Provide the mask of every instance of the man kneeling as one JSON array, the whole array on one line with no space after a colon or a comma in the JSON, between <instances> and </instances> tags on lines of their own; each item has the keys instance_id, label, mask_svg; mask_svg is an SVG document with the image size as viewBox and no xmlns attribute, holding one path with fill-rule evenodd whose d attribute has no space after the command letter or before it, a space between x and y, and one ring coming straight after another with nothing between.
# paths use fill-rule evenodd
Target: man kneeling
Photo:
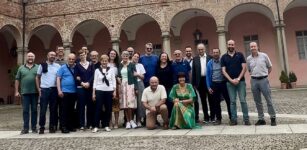
<instances>
[{"instance_id":1,"label":"man kneeling","mask_svg":"<svg viewBox=\"0 0 307 150\"><path fill-rule=\"evenodd\" d=\"M161 114L162 118L164 122L163 127L163 129L168 129L168 112L167 107L165 104L165 103L167 96L166 91L163 85L159 85L159 81L157 77L154 76L150 78L150 86L144 89L142 96L142 100L143 104L146 109L146 128L150 130L155 129L156 125L157 117L158 114Z\"/></svg>"}]
</instances>

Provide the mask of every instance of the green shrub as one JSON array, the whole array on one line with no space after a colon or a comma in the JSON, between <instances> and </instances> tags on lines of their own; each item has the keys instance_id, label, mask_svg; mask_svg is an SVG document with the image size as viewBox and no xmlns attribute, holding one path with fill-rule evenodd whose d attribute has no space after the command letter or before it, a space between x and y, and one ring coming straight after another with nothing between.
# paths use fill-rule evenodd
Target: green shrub
<instances>
[{"instance_id":1,"label":"green shrub","mask_svg":"<svg viewBox=\"0 0 307 150\"><path fill-rule=\"evenodd\" d=\"M280 76L279 79L281 83L288 83L289 82L289 78L285 72L286 71L282 71Z\"/></svg>"},{"instance_id":2,"label":"green shrub","mask_svg":"<svg viewBox=\"0 0 307 150\"><path fill-rule=\"evenodd\" d=\"M296 82L297 80L296 74L295 73L291 71L290 73L289 71L289 82Z\"/></svg>"}]
</instances>

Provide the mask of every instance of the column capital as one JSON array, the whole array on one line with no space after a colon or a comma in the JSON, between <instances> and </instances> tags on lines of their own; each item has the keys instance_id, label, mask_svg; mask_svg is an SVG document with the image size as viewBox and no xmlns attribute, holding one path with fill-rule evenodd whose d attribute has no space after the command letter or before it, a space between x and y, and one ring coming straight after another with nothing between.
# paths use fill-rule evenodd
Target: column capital
<instances>
[{"instance_id":1,"label":"column capital","mask_svg":"<svg viewBox=\"0 0 307 150\"><path fill-rule=\"evenodd\" d=\"M168 31L163 31L162 34L162 38L169 38L170 36L170 32Z\"/></svg>"},{"instance_id":2,"label":"column capital","mask_svg":"<svg viewBox=\"0 0 307 150\"><path fill-rule=\"evenodd\" d=\"M285 26L285 24L283 20L278 21L277 19L275 22L275 28L284 28Z\"/></svg>"},{"instance_id":3,"label":"column capital","mask_svg":"<svg viewBox=\"0 0 307 150\"><path fill-rule=\"evenodd\" d=\"M71 47L72 47L72 42L63 42L63 46L64 48Z\"/></svg>"},{"instance_id":4,"label":"column capital","mask_svg":"<svg viewBox=\"0 0 307 150\"><path fill-rule=\"evenodd\" d=\"M120 41L119 37L111 37L111 42L114 43L119 43Z\"/></svg>"},{"instance_id":5,"label":"column capital","mask_svg":"<svg viewBox=\"0 0 307 150\"><path fill-rule=\"evenodd\" d=\"M226 26L217 26L217 28L216 32L219 33L225 33L226 32L225 27Z\"/></svg>"}]
</instances>

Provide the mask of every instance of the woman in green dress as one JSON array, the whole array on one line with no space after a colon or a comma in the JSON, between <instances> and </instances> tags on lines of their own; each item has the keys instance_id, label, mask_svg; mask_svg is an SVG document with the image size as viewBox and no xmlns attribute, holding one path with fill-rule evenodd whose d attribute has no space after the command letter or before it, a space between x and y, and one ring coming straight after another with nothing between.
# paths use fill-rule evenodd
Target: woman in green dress
<instances>
[{"instance_id":1,"label":"woman in green dress","mask_svg":"<svg viewBox=\"0 0 307 150\"><path fill-rule=\"evenodd\" d=\"M174 105L172 111L170 121L170 128L175 129L181 128L182 129L190 129L195 127L196 125L195 120L194 101L194 100L196 96L195 92L191 84L185 83L185 74L183 73L178 73L178 79L179 83L173 86L172 88L169 96L172 101Z\"/></svg>"}]
</instances>

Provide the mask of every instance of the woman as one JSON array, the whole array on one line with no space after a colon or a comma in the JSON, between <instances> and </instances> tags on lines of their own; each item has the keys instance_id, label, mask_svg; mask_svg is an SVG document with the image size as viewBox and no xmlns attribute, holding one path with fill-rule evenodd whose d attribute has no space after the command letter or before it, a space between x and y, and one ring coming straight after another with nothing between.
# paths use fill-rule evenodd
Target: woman
<instances>
[{"instance_id":1,"label":"woman","mask_svg":"<svg viewBox=\"0 0 307 150\"><path fill-rule=\"evenodd\" d=\"M186 129L190 129L194 127L195 127L195 121L194 102L193 100L196 95L191 84L185 83L185 74L181 72L179 73L178 74L178 79L179 83L173 86L169 96L170 96L174 105L173 108L171 115L170 122L170 128L175 129L181 128Z\"/></svg>"},{"instance_id":2,"label":"woman","mask_svg":"<svg viewBox=\"0 0 307 150\"><path fill-rule=\"evenodd\" d=\"M101 119L101 111L104 106L105 111L104 109L105 116L102 121L102 126L105 130L105 131L109 132L112 130L109 128L109 124L112 111L112 97L116 97L116 80L114 72L109 66L108 68L109 57L106 55L102 55L100 59L101 65L101 67L95 70L93 86L93 92L92 96L94 101L96 101L95 118L95 122L94 129L91 131L94 132L94 133L98 131L99 124Z\"/></svg>"},{"instance_id":3,"label":"woman","mask_svg":"<svg viewBox=\"0 0 307 150\"><path fill-rule=\"evenodd\" d=\"M113 97L112 106L112 112L114 112L114 118L115 122L113 127L112 120L112 114L111 112L110 123L110 128L118 129L119 115L120 108L119 105L120 105L119 100L119 89L121 88L117 88L116 91L116 97ZM117 51L112 49L108 53L109 59L110 57L108 66L113 70L116 77L118 76L118 75L119 57ZM117 83L117 87L119 87L120 86L118 82Z\"/></svg>"},{"instance_id":4,"label":"woman","mask_svg":"<svg viewBox=\"0 0 307 150\"><path fill-rule=\"evenodd\" d=\"M93 81L94 71L95 71L93 66L90 62L86 60L87 56L85 50L82 49L78 51L78 52L80 60L76 65L75 69L75 73L77 84L77 88L78 100L77 107L79 115L79 118L80 130L84 130L85 124L85 106L87 107L86 112L87 127L90 128L93 126L94 122L94 104L91 97L92 91L92 90L91 86Z\"/></svg>"},{"instance_id":5,"label":"woman","mask_svg":"<svg viewBox=\"0 0 307 150\"><path fill-rule=\"evenodd\" d=\"M135 65L136 69L136 74L135 72L134 76L137 77L137 87L138 91L137 96L137 104L136 117L137 125L138 127L142 127L141 122L142 117L144 120L145 116L145 109L141 101L142 94L144 89L144 82L143 84L144 75L146 72L143 65L139 63L140 54L137 52L135 52L132 57L132 61Z\"/></svg>"},{"instance_id":6,"label":"woman","mask_svg":"<svg viewBox=\"0 0 307 150\"><path fill-rule=\"evenodd\" d=\"M120 105L120 109L123 109L126 116L126 121L127 119L126 125L126 129L136 128L137 126L133 120L133 115L132 117L133 112L137 107L137 103L135 95L137 86L137 78L134 76L136 72L136 69L135 64L129 62L129 52L127 51L123 51L121 57L122 55L122 61L119 66L118 73L118 79L121 84L121 88Z\"/></svg>"},{"instance_id":7,"label":"woman","mask_svg":"<svg viewBox=\"0 0 307 150\"><path fill-rule=\"evenodd\" d=\"M156 76L157 76L159 80L159 84L163 85L165 88L168 96L173 84L172 74L173 74L171 66L171 62L167 53L164 52L160 54L156 71ZM171 115L173 104L171 101L172 100L167 100L166 103L168 110L168 117L172 116Z\"/></svg>"}]
</instances>

